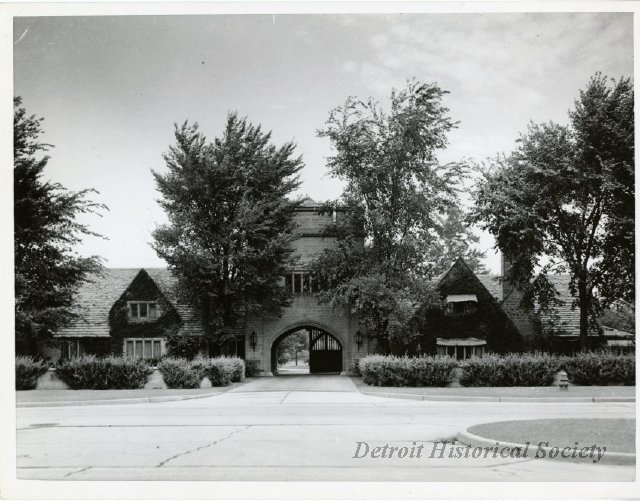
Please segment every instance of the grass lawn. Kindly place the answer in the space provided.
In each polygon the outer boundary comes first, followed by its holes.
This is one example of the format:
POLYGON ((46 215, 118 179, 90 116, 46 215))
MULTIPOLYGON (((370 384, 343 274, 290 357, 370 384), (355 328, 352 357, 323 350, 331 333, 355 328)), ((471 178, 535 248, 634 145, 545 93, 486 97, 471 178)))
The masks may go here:
POLYGON ((608 452, 622 452, 635 453, 635 419, 569 419, 547 419, 512 421, 488 423, 474 426, 468 429, 469 433, 499 441, 518 443, 523 443, 530 441, 533 445, 542 442, 548 442, 550 447, 561 447, 574 446, 576 441, 581 446, 593 445, 604 446, 608 452))

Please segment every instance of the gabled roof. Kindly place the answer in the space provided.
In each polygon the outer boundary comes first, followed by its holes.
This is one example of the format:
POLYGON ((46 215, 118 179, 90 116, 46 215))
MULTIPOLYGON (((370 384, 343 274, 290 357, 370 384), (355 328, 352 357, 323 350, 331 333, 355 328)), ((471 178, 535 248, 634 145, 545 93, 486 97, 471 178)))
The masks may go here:
POLYGON ((167 268, 148 268, 145 269, 150 277, 157 284, 159 289, 177 311, 183 322, 182 327, 178 333, 188 335, 204 335, 205 331, 202 318, 198 311, 191 306, 179 301, 177 291, 177 280, 167 268))
MULTIPOLYGON (((558 304, 552 306, 551 311, 541 313, 541 317, 543 328, 548 328, 549 324, 553 321, 558 329, 562 331, 561 335, 574 336, 579 336, 580 321, 579 317, 580 313, 578 307, 573 307, 575 300, 572 295, 569 287, 570 277, 567 273, 557 275, 548 275, 548 279, 554 286, 558 294, 557 296, 558 304)), ((477 278, 498 303, 504 300, 503 288, 501 280, 501 275, 495 274, 478 274, 477 278)), ((459 260, 466 265, 463 259, 460 257, 445 274, 446 275, 459 260)))
MULTIPOLYGON (((141 270, 137 268, 107 268, 101 276, 93 276, 90 281, 80 287, 74 301, 74 312, 80 316, 68 326, 59 330, 56 337, 110 337, 109 313, 114 303, 118 300, 141 270)), ((183 322, 179 334, 204 335, 204 328, 200 315, 191 307, 178 302, 175 290, 176 281, 168 269, 156 268, 147 268, 145 270, 177 312, 183 322)))
POLYGON ((503 298, 503 290, 502 285, 500 281, 502 275, 494 274, 480 274, 476 275, 479 280, 483 285, 499 303, 503 298))

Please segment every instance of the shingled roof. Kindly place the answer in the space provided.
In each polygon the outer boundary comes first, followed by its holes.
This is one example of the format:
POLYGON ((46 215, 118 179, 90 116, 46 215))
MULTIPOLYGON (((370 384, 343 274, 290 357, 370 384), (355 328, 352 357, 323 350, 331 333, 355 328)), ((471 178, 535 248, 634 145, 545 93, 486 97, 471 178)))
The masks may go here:
MULTIPOLYGON (((556 328, 562 332, 557 335, 566 336, 578 336, 580 328, 579 309, 573 306, 575 300, 571 293, 569 286, 570 278, 569 274, 561 274, 559 275, 549 275, 548 278, 555 288, 558 293, 557 297, 559 304, 555 305, 550 312, 545 312, 541 314, 541 319, 543 327, 549 329, 552 321, 556 328)), ((489 292, 500 302, 504 299, 501 275, 495 274, 480 274, 476 276, 489 292)))
POLYGON ((572 295, 569 287, 570 279, 569 275, 564 274, 562 275, 549 275, 548 278, 555 288, 558 293, 557 297, 559 304, 553 306, 550 313, 541 313, 542 329, 549 328, 550 322, 554 323, 556 328, 561 331, 556 335, 565 336, 579 336, 580 332, 580 311, 578 307, 574 305, 575 299, 572 295))
POLYGON ((482 284, 497 301, 501 302, 503 298, 503 294, 502 285, 500 281, 501 277, 500 275, 492 274, 478 274, 477 277, 482 284))
MULTIPOLYGON (((109 313, 113 305, 126 290, 141 269, 137 268, 112 268, 104 270, 101 276, 93 276, 90 281, 81 286, 75 298, 73 311, 80 316, 67 327, 63 328, 57 333, 56 337, 110 337, 109 313)), ((162 293, 177 311, 183 323, 180 329, 179 333, 198 335, 204 334, 204 326, 201 318, 195 309, 178 301, 175 287, 176 281, 169 270, 161 268, 144 268, 151 279, 155 282, 162 293)))

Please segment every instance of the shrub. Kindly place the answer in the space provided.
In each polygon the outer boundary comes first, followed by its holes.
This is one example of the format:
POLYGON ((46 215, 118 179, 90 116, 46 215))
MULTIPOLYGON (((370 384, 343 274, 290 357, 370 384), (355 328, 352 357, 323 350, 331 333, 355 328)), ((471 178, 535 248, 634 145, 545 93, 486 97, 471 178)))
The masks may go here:
POLYGON ((183 358, 176 358, 166 357, 159 362, 158 368, 162 374, 164 381, 168 388, 198 388, 204 376, 197 364, 183 358))
POLYGON ((202 344, 202 338, 200 337, 184 335, 170 335, 166 337, 167 345, 167 350, 169 357, 182 358, 189 360, 193 359, 199 351, 202 344))
POLYGON ((461 384, 465 386, 503 386, 507 387, 520 386, 546 386, 552 384, 555 375, 560 368, 563 359, 554 356, 538 354, 512 354, 503 356, 491 355, 480 358, 472 358, 462 362, 462 373, 461 384))
POLYGON ((246 377, 252 377, 256 375, 260 370, 260 361, 258 360, 252 359, 248 359, 244 361, 245 365, 245 373, 246 377))
POLYGON ((15 382, 16 390, 30 390, 35 389, 37 383, 37 379, 48 370, 48 364, 40 360, 37 360, 29 356, 18 356, 15 360, 15 382))
POLYGON ((457 365, 454 359, 446 357, 403 357, 372 355, 360 359, 358 365, 365 384, 379 386, 445 386, 453 379, 454 371, 457 365))
POLYGON ((230 384, 234 375, 234 370, 236 370, 236 365, 234 362, 234 357, 216 357, 218 358, 203 359, 199 359, 192 362, 193 366, 202 374, 202 377, 207 377, 213 386, 226 386, 230 384))
POLYGON ((245 363, 241 358, 237 357, 227 357, 227 360, 231 367, 232 371, 231 382, 240 382, 244 380, 245 376, 245 363))
POLYGON ((568 374, 570 379, 574 384, 583 385, 601 385, 614 384, 635 385, 635 355, 621 355, 608 352, 593 352, 589 353, 579 353, 572 357, 568 357, 564 359, 563 367, 568 374))
POLYGON ((57 375, 73 389, 134 389, 142 387, 146 382, 151 370, 147 362, 138 358, 112 356, 101 358, 90 355, 86 355, 60 362, 57 368, 57 375))

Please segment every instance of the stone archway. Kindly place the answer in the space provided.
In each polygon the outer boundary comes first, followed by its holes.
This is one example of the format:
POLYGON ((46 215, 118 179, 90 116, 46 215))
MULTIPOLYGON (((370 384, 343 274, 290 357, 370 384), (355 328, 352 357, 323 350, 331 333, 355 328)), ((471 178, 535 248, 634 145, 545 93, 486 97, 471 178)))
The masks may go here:
POLYGON ((309 337, 309 372, 312 374, 333 374, 343 372, 344 343, 339 336, 333 333, 327 328, 315 322, 299 322, 284 329, 275 335, 271 342, 271 371, 275 376, 278 372, 277 351, 279 343, 288 336, 294 332, 303 330, 308 332, 309 337))

